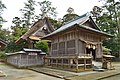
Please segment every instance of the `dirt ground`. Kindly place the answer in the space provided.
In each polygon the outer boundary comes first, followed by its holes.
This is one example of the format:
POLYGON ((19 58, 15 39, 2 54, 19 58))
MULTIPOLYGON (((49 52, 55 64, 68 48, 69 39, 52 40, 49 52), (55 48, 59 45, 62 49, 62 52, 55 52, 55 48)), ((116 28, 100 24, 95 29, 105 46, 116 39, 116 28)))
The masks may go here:
POLYGON ((0 80, 62 80, 62 79, 54 77, 39 73, 29 70, 25 69, 16 69, 16 68, 5 64, 0 62, 0 71, 2 71, 8 76, 4 77, 0 77, 0 80))

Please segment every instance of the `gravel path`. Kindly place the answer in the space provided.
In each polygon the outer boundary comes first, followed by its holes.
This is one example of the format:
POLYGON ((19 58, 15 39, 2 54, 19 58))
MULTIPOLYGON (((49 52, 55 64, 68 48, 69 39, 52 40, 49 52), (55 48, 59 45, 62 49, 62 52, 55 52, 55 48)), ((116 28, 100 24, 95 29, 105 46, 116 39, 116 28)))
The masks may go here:
POLYGON ((8 76, 6 77, 0 77, 0 80, 62 80, 62 79, 54 77, 39 73, 29 70, 23 69, 17 69, 11 66, 9 66, 3 63, 0 63, 0 71, 2 71, 8 76))

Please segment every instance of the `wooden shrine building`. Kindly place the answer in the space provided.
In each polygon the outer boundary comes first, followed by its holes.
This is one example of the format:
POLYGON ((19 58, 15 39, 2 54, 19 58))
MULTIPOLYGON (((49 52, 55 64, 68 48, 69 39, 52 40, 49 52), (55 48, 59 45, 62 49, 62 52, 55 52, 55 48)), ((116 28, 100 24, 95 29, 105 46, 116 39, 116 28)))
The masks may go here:
POLYGON ((92 60, 101 60, 103 55, 102 50, 102 42, 103 40, 111 38, 112 36, 101 31, 97 25, 93 20, 91 16, 88 13, 78 17, 75 19, 68 22, 64 25, 60 27, 60 28, 49 34, 43 37, 43 39, 51 40, 51 46, 49 50, 49 54, 46 58, 46 65, 55 66, 67 66, 71 68, 71 69, 73 68, 78 70, 81 66, 83 66, 85 70, 89 65, 91 68, 92 62, 92 60))
POLYGON ((21 43, 25 41, 27 41, 28 44, 27 44, 26 48, 34 48, 34 43, 35 41, 39 41, 41 37, 42 37, 54 31, 54 29, 52 25, 49 21, 48 17, 43 18, 45 19, 41 19, 34 23, 29 30, 16 41, 17 44, 21 43))
POLYGON ((6 58, 7 63, 8 63, 15 66, 20 68, 21 67, 35 66, 40 65, 44 65, 44 58, 46 54, 47 53, 45 53, 40 50, 36 49, 28 49, 24 48, 23 50, 18 52, 12 53, 6 53, 7 55, 7 60, 6 58))

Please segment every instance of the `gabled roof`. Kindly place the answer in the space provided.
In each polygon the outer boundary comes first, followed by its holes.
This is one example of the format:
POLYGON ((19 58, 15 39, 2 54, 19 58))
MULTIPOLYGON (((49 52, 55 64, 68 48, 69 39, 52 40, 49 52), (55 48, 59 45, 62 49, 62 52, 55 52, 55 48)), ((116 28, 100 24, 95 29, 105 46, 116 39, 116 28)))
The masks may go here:
MULTIPOLYGON (((4 53, 9 56, 11 55, 22 54, 27 54, 32 52, 38 53, 42 55, 45 55, 46 53, 41 51, 40 49, 30 49, 24 48, 23 51, 20 51, 12 53, 4 53)), ((33 54, 34 54, 35 53, 33 53, 33 54)))
POLYGON ((7 42, 0 38, 0 44, 1 48, 2 46, 6 46, 7 44, 7 42))
POLYGON ((109 36, 110 36, 112 35, 102 32, 98 26, 97 25, 92 18, 89 13, 85 13, 87 14, 82 14, 84 15, 80 16, 75 19, 68 22, 64 25, 60 27, 60 28, 49 34, 43 37, 44 38, 46 38, 61 32, 69 28, 74 27, 74 25, 79 25, 79 28, 82 28, 92 31, 103 34, 109 36), (94 28, 89 27, 84 25, 85 22, 88 21, 89 19, 92 23, 94 27, 94 28))
POLYGON ((52 25, 49 21, 47 17, 43 18, 45 19, 41 19, 34 23, 30 29, 15 42, 18 43, 24 40, 26 40, 30 37, 32 36, 35 37, 39 37, 39 38, 44 36, 45 35, 50 33, 54 31, 54 29, 52 25), (46 28, 45 29, 45 30, 42 29, 46 28))
POLYGON ((39 49, 31 49, 23 48, 23 51, 28 52, 43 52, 39 49))

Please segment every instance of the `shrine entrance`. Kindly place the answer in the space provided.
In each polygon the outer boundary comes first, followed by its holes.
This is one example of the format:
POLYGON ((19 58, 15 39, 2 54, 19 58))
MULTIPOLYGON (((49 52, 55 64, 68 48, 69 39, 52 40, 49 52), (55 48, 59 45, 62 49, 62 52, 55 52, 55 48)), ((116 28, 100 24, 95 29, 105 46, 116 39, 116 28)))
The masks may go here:
POLYGON ((86 54, 88 54, 92 56, 94 61, 96 58, 96 46, 92 44, 88 44, 86 47, 86 54))

